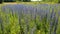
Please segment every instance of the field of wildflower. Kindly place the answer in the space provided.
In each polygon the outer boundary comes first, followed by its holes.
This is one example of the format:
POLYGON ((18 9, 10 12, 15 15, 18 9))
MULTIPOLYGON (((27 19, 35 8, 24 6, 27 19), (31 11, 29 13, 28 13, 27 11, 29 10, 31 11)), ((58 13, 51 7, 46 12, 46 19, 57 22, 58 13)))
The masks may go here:
POLYGON ((35 4, 37 5, 29 4, 8 4, 4 5, 0 5, 0 34, 60 34, 60 4, 35 4))

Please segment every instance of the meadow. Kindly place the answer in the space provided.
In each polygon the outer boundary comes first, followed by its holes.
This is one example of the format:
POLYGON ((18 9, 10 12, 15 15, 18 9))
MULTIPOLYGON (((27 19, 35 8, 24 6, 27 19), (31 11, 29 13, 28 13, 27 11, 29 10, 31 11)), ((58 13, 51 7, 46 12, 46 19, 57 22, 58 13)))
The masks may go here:
POLYGON ((37 5, 29 4, 8 4, 4 5, 5 4, 1 5, 0 6, 0 34, 60 34, 60 4, 35 4, 37 5))

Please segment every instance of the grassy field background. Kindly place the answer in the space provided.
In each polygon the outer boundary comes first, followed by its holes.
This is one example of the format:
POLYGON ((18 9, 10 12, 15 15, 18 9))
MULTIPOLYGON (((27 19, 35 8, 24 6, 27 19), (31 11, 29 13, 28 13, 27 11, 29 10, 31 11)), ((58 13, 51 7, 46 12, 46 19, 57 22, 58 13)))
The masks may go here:
POLYGON ((8 2, 10 3, 4 3, 3 1, 3 4, 0 4, 0 34, 60 34, 60 4, 59 4, 52 2, 16 2, 18 3, 14 2, 12 3, 8 2))

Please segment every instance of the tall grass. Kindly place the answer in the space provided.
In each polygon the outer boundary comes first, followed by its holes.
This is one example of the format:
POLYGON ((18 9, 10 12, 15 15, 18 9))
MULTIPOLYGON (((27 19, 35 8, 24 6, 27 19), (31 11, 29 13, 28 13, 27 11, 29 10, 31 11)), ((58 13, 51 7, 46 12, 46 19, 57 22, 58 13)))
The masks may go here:
POLYGON ((10 5, 2 6, 2 10, 0 12, 0 34, 60 34, 59 32, 60 32, 58 25, 59 27, 59 19, 58 10, 55 10, 55 9, 54 5, 50 5, 52 6, 46 4, 36 5, 37 6, 29 5, 23 5, 19 4, 21 5, 17 4, 19 5, 12 5, 8 6, 10 5), (53 7, 53 8, 52 9, 52 7, 53 7))

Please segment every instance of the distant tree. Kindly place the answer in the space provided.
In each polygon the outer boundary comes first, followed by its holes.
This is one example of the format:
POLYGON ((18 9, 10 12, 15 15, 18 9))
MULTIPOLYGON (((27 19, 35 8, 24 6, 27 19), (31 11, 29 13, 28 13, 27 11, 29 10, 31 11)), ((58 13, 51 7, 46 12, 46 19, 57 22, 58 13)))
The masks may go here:
POLYGON ((41 0, 44 2, 53 2, 60 3, 60 0, 41 0))
POLYGON ((30 2, 32 0, 17 0, 19 1, 26 2, 30 2))
POLYGON ((2 3, 2 0, 0 0, 0 3, 2 3))
POLYGON ((60 3, 60 0, 58 0, 58 3, 60 3))
POLYGON ((2 0, 5 2, 15 2, 17 0, 2 0))
POLYGON ((23 0, 23 2, 30 2, 32 0, 23 0))

